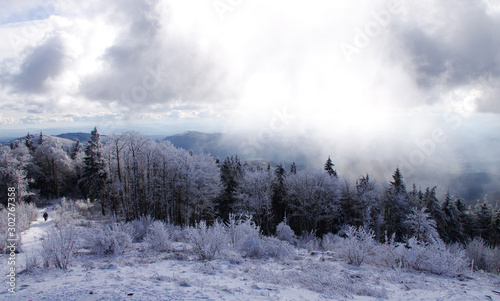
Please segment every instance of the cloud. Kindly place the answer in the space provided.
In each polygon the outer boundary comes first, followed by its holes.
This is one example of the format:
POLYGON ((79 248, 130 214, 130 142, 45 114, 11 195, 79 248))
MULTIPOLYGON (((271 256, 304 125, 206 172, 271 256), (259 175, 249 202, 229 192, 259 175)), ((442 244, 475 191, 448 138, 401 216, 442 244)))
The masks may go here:
POLYGON ((64 70, 65 66, 64 61, 66 57, 65 52, 65 46, 61 36, 55 35, 45 39, 41 45, 33 49, 30 49, 22 64, 18 73, 11 75, 10 82, 15 93, 31 93, 40 94, 48 91, 47 80, 58 77, 64 70))
POLYGON ((142 110, 153 104, 165 104, 179 101, 185 103, 207 103, 224 100, 224 69, 210 53, 201 51, 196 42, 186 37, 173 33, 169 29, 169 15, 160 9, 158 1, 127 1, 126 5, 117 2, 115 9, 118 16, 113 17, 114 21, 120 24, 121 29, 117 35, 114 42, 98 60, 104 67, 100 70, 88 75, 82 81, 80 92, 87 97, 104 103, 114 101, 132 110, 142 110))
MULTIPOLYGON (((500 26, 500 14, 496 13, 492 14, 488 13, 488 7, 482 1, 466 1, 445 3, 431 0, 417 3, 407 3, 407 14, 391 27, 394 39, 400 47, 397 52, 400 58, 406 56, 411 63, 409 71, 413 76, 419 87, 430 95, 437 90, 442 96, 476 83, 475 88, 482 90, 482 97, 478 102, 477 111, 500 113, 500 101, 498 103, 500 74, 500 37, 497 30, 500 26)), ((443 98, 435 98, 429 97, 428 101, 433 103, 443 101, 443 98)))

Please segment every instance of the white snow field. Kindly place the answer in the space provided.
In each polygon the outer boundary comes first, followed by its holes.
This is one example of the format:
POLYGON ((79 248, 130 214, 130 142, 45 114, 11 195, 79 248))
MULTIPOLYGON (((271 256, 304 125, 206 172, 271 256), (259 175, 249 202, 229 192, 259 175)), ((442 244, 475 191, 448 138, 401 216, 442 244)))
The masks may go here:
MULTIPOLYGON (((7 291, 6 280, 0 293, 0 300, 500 300, 500 276, 481 272, 468 273, 460 277, 449 277, 407 270, 382 268, 372 264, 363 264, 359 267, 349 265, 333 252, 309 251, 301 248, 292 259, 244 259, 239 256, 225 256, 230 259, 216 259, 209 261, 201 261, 192 253, 186 243, 175 242, 169 252, 158 252, 150 250, 145 243, 133 243, 120 255, 97 256, 79 249, 75 255, 67 271, 53 268, 44 268, 40 256, 44 234, 54 225, 55 211, 48 210, 50 220, 44 221, 42 215, 45 209, 40 209, 40 216, 22 236, 22 253, 17 254, 17 290, 14 294, 7 291), (26 271, 27 256, 31 262, 36 258, 38 267, 26 271)), ((2 263, 1 268, 2 275, 7 275, 9 266, 2 263)), ((2 261, 7 263, 7 255, 2 255, 2 261)))

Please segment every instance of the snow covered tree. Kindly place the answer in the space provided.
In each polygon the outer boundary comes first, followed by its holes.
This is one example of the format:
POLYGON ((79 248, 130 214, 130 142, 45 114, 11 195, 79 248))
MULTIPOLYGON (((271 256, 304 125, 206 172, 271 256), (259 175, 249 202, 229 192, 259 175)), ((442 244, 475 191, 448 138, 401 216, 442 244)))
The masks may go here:
POLYGON ((432 218, 428 212, 427 214, 425 208, 418 209, 413 207, 410 214, 408 214, 405 223, 409 233, 408 233, 410 237, 415 237, 418 241, 428 243, 434 243, 440 241, 440 237, 436 229, 436 222, 432 218))
POLYGON ((401 241, 406 231, 404 222, 406 218, 406 215, 409 210, 409 201, 402 175, 398 167, 393 175, 393 181, 391 181, 389 186, 386 191, 385 196, 382 201, 382 215, 384 223, 384 228, 387 237, 391 237, 395 233, 397 241, 401 241))
POLYGON ((236 192, 237 200, 233 207, 233 212, 238 215, 243 215, 247 214, 253 216, 254 223, 261 228, 265 234, 270 234, 271 220, 272 217, 271 210, 272 180, 272 176, 268 171, 261 169, 252 169, 250 168, 245 170, 239 181, 236 192))
POLYGON ((297 167, 295 162, 292 162, 290 169, 290 174, 296 174, 297 172, 297 167))
POLYGON ((309 232, 313 231, 320 235, 329 232, 337 232, 341 225, 343 213, 340 206, 340 197, 341 191, 339 182, 337 178, 330 176, 320 170, 303 170, 286 178, 287 199, 289 200, 287 208, 287 220, 291 228, 297 233, 309 232))
POLYGON ((445 200, 441 206, 441 210, 443 213, 445 221, 444 229, 440 229, 441 232, 442 230, 445 234, 441 236, 445 243, 454 243, 456 242, 465 243, 466 239, 463 233, 463 228, 461 223, 459 219, 459 212, 454 203, 452 197, 448 191, 445 196, 445 200))
POLYGON ((100 140, 100 136, 96 127, 91 132, 91 137, 88 145, 85 151, 84 166, 82 177, 79 182, 81 186, 82 190, 86 197, 93 201, 99 200, 101 203, 102 214, 105 215, 105 206, 104 201, 101 197, 101 193, 107 176, 104 169, 104 162, 102 156, 102 146, 100 140))
POLYGON ((276 166, 274 173, 275 177, 272 186, 272 194, 271 198, 272 206, 273 220, 274 222, 272 226, 272 232, 274 232, 275 226, 279 224, 284 219, 287 206, 286 201, 286 191, 284 183, 286 178, 285 171, 282 164, 276 166))
POLYGON ((229 219, 229 214, 233 205, 236 201, 235 191, 237 190, 238 181, 242 174, 242 165, 239 158, 231 156, 226 158, 222 164, 220 169, 220 173, 222 182, 224 188, 222 192, 217 201, 217 208, 218 216, 222 218, 225 222, 229 219))
MULTIPOLYGON (((32 158, 26 146, 22 144, 15 149, 5 146, 0 146, 0 190, 6 192, 8 187, 16 187, 16 196, 18 201, 22 200, 31 194, 29 186, 30 180, 28 176, 27 167, 31 162, 32 158)), ((7 193, 0 193, 0 203, 6 205, 7 203, 7 193)))
POLYGON ((333 167, 335 166, 332 161, 330 157, 331 156, 329 156, 324 166, 325 171, 331 176, 338 177, 336 170, 335 171, 333 167))
POLYGON ((74 165, 59 140, 48 136, 47 136, 42 139, 42 143, 38 145, 34 154, 34 159, 37 165, 40 169, 40 172, 36 178, 37 183, 41 193, 43 195, 48 199, 53 198, 58 198, 72 189, 72 182, 68 179, 74 179, 75 175, 74 165))

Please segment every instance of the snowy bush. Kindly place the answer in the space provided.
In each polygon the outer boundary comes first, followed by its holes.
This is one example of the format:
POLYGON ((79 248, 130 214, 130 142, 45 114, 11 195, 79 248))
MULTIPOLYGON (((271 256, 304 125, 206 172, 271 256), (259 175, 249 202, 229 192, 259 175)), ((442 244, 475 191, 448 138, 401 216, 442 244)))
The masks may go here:
POLYGON ((468 261, 464 250, 460 248, 451 248, 441 241, 437 241, 436 243, 430 244, 427 251, 425 255, 424 265, 423 269, 435 274, 441 275, 456 276, 466 271, 468 265, 468 261))
POLYGON ((87 214, 89 210, 90 209, 94 207, 94 204, 91 203, 89 199, 85 200, 78 200, 74 202, 74 204, 76 207, 79 213, 79 214, 83 216, 87 214))
POLYGON ((296 255, 296 251, 294 247, 287 242, 286 241, 282 241, 276 238, 272 237, 263 237, 261 245, 262 247, 264 256, 279 259, 288 259, 292 258, 296 255))
POLYGON ((297 247, 306 249, 309 251, 315 251, 320 249, 321 242, 320 241, 316 236, 314 231, 309 231, 311 232, 303 232, 301 236, 298 238, 297 243, 297 247))
POLYGON ((273 237, 260 237, 252 235, 248 235, 239 241, 237 245, 237 249, 242 253, 243 257, 260 258, 265 258, 269 257, 279 259, 288 259, 293 257, 296 253, 295 248, 287 242, 278 239, 273 237))
POLYGON ((148 234, 148 230, 152 224, 153 223, 153 219, 149 215, 147 216, 141 216, 138 220, 134 220, 130 223, 134 229, 135 233, 134 241, 139 242, 143 241, 147 234, 148 234))
POLYGON ((86 243, 86 247, 90 249, 95 255, 115 255, 120 254, 131 244, 134 234, 134 230, 130 224, 116 223, 112 223, 103 227, 95 226, 87 229, 84 235, 86 243))
POLYGON ((187 229, 187 234, 189 241, 193 247, 193 252, 199 256, 203 260, 211 260, 221 253, 221 252, 227 245, 229 241, 227 233, 223 223, 216 221, 213 226, 209 227, 207 226, 205 221, 201 221, 196 227, 191 227, 187 229))
POLYGON ((468 258, 474 269, 478 270, 482 270, 493 273, 500 274, 500 247, 497 246, 495 249, 491 248, 485 243, 483 239, 476 237, 466 246, 466 254, 468 258))
POLYGON ((226 225, 227 232, 232 246, 236 246, 239 245, 240 241, 248 236, 259 238, 260 236, 260 228, 251 221, 251 216, 246 216, 237 220, 235 216, 231 213, 229 220, 226 225))
POLYGON ((53 266, 57 268, 66 270, 71 262, 74 251, 77 245, 77 232, 74 226, 70 225, 63 226, 51 229, 45 236, 42 242, 42 256, 46 267, 53 266))
POLYGON ((424 243, 413 237, 409 239, 407 243, 398 243, 390 242, 379 247, 379 254, 390 268, 404 268, 425 271, 440 275, 456 276, 462 273, 467 269, 468 261, 465 255, 465 250, 456 246, 448 246, 441 241, 437 241, 434 243, 424 243))
POLYGON ((19 202, 20 203, 16 203, 16 220, 19 230, 23 231, 29 228, 31 222, 36 221, 39 213, 35 205, 31 203, 19 202))
POLYGON ((241 252, 243 257, 251 257, 255 258, 260 257, 264 254, 261 244, 261 240, 258 236, 248 235, 241 239, 239 240, 236 247, 241 252))
POLYGON ((375 244, 373 231, 362 227, 357 228, 350 225, 346 232, 346 237, 339 247, 339 251, 340 255, 346 259, 348 263, 354 265, 359 266, 362 264, 366 257, 372 254, 375 244))
POLYGON ((322 249, 326 251, 333 251, 343 242, 343 238, 340 237, 331 233, 328 233, 322 236, 321 243, 322 249))
POLYGON ((474 269, 479 270, 483 270, 488 271, 488 265, 487 260, 489 248, 485 243, 483 239, 477 237, 467 244, 466 249, 466 256, 470 259, 474 269))
POLYGON ((163 222, 159 221, 154 221, 150 226, 147 234, 144 241, 148 243, 153 250, 161 252, 169 250, 171 244, 170 240, 171 238, 171 234, 163 222))
POLYGON ((294 231, 284 222, 282 222, 277 225, 276 232, 276 234, 277 238, 283 241, 290 242, 288 243, 294 244, 296 240, 294 231))

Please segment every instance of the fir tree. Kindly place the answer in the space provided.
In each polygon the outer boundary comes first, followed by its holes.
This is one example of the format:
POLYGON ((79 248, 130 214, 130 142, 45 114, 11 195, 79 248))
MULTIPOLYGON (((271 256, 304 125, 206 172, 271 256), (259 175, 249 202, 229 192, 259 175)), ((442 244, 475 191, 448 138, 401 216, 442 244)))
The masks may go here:
POLYGON ((331 176, 338 177, 336 170, 335 171, 333 167, 335 166, 332 161, 330 156, 329 156, 324 166, 325 171, 331 176))
POLYGON ((297 172, 297 167, 295 162, 292 162, 292 164, 290 168, 290 174, 294 174, 294 176, 297 172))
POLYGON ((276 166, 274 173, 276 175, 272 185, 272 193, 271 202, 274 222, 273 229, 274 232, 274 227, 281 222, 282 222, 285 216, 286 206, 285 200, 286 196, 285 184, 284 183, 286 177, 284 167, 280 164, 276 166))
POLYGON ((80 185, 86 197, 92 201, 101 200, 102 214, 105 215, 104 200, 100 199, 102 190, 104 186, 107 175, 104 169, 104 162, 102 154, 102 146, 100 142, 100 136, 96 127, 91 133, 91 137, 88 145, 85 151, 84 166, 82 177, 79 182, 80 185))

